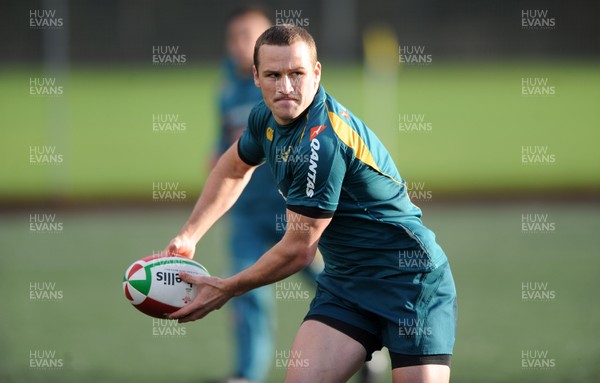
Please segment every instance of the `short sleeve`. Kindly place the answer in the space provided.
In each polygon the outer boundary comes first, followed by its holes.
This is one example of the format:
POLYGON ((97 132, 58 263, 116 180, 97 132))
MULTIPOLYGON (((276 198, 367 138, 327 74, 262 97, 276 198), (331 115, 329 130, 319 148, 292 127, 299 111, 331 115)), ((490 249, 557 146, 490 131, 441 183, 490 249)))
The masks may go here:
POLYGON ((293 169, 293 179, 287 195, 287 204, 289 209, 300 214, 316 218, 331 217, 337 208, 341 190, 346 171, 346 163, 338 140, 333 136, 322 135, 319 139, 312 139, 306 149, 306 160, 297 162, 293 169))
POLYGON ((257 124, 256 111, 255 107, 250 114, 248 121, 248 125, 238 141, 238 154, 243 161, 248 164, 253 166, 261 164, 265 160, 265 156, 263 148, 259 141, 257 139, 256 131, 261 128, 257 124))

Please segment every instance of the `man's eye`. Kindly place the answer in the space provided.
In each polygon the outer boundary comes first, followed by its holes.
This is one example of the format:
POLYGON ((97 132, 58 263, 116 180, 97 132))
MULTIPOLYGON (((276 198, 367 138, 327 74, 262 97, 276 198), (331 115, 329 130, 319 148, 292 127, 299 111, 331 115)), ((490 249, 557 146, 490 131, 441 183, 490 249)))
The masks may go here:
POLYGON ((269 78, 278 78, 279 76, 279 75, 275 73, 271 73, 266 76, 269 78))

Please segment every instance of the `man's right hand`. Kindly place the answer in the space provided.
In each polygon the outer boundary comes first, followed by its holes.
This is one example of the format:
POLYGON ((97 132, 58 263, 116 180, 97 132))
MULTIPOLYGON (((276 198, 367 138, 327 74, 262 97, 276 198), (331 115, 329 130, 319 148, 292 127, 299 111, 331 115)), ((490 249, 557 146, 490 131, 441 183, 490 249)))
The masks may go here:
POLYGON ((179 255, 191 259, 194 257, 195 249, 195 244, 193 240, 186 236, 182 235, 179 235, 173 238, 165 250, 168 256, 174 256, 179 255))

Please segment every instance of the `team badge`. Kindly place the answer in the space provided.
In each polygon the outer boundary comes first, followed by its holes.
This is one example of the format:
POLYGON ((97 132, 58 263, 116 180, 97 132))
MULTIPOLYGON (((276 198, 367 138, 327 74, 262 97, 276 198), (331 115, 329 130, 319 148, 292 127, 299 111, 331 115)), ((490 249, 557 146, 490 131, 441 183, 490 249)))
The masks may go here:
POLYGON ((274 131, 271 127, 268 127, 266 131, 266 136, 268 140, 272 142, 273 141, 274 131))

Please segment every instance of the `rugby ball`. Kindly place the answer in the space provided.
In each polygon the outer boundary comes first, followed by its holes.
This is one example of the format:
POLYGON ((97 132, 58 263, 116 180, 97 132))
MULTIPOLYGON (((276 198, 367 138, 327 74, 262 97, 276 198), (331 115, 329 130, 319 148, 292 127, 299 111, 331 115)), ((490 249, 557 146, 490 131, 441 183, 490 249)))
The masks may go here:
POLYGON ((125 296, 134 307, 146 315, 157 318, 163 318, 183 307, 193 300, 196 295, 196 287, 181 280, 178 273, 182 271, 195 276, 209 276, 208 270, 196 261, 184 257, 176 256, 167 256, 159 254, 155 254, 142 258, 135 262, 126 270, 123 280, 123 288, 125 296))

